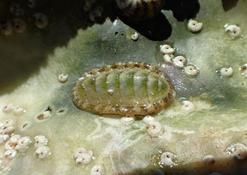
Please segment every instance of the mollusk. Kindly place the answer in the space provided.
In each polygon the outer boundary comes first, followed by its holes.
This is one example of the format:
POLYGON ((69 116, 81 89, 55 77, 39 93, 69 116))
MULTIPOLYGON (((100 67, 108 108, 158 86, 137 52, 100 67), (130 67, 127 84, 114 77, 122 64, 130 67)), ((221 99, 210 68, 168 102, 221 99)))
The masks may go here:
POLYGON ((160 111, 169 105, 172 99, 172 89, 169 82, 161 71, 156 67, 144 63, 131 62, 127 63, 119 63, 98 68, 92 70, 79 79, 73 89, 73 103, 80 109, 103 115, 137 116, 145 116, 149 114, 154 114, 160 111))

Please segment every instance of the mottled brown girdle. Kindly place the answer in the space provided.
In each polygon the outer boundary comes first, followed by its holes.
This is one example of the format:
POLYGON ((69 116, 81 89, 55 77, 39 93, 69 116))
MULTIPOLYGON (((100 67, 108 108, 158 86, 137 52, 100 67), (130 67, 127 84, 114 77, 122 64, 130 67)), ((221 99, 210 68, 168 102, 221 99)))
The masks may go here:
POLYGON ((168 106, 171 102, 173 98, 173 91, 170 83, 161 71, 156 66, 152 66, 148 64, 135 62, 130 62, 128 63, 119 63, 98 68, 93 69, 85 74, 85 76, 79 79, 73 89, 73 103, 80 109, 101 115, 114 116, 131 116, 140 117, 157 113, 168 106), (110 88, 109 79, 111 84, 113 81, 113 88, 110 88), (128 80, 132 84, 128 84, 128 80), (91 87, 83 87, 86 85, 91 87), (128 88, 125 90, 125 85, 128 88), (142 95, 141 92, 145 92, 142 95), (145 86, 143 89, 142 85, 145 86))

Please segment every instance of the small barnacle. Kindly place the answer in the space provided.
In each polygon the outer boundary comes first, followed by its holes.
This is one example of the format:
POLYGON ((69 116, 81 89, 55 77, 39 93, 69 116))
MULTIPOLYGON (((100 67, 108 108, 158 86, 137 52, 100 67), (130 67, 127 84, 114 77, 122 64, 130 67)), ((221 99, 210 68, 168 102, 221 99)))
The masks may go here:
POLYGON ((17 18, 13 20, 13 24, 14 30, 16 33, 23 33, 26 29, 26 25, 25 21, 19 18, 17 18))
POLYGON ((160 157, 160 161, 159 164, 162 168, 164 166, 173 167, 177 165, 176 160, 177 157, 174 153, 170 152, 163 152, 160 157))
POLYGON ((15 121, 11 120, 6 120, 2 123, 0 123, 0 134, 8 134, 8 135, 12 134, 15 130, 15 126, 13 125, 15 125, 15 121))
POLYGON ((9 139, 9 135, 5 134, 1 134, 0 137, 0 144, 4 143, 5 142, 9 139))
POLYGON ((94 165, 91 170, 91 174, 89 175, 104 175, 104 170, 102 166, 100 165, 94 165))
POLYGON ((50 148, 47 146, 41 146, 37 147, 37 149, 35 150, 35 154, 39 159, 43 159, 49 157, 51 154, 50 148))
POLYGON ((139 37, 139 34, 136 32, 135 32, 131 35, 131 39, 134 41, 137 41, 139 37))
POLYGON ((146 116, 143 118, 143 122, 147 124, 149 124, 151 122, 155 121, 154 117, 150 116, 146 116))
POLYGON ((13 32, 13 27, 12 23, 8 20, 5 21, 0 24, 0 30, 2 35, 8 36, 12 34, 13 32))
POLYGON ((123 117, 121 118, 121 122, 124 126, 128 126, 134 123, 135 121, 136 120, 132 117, 123 117))
POLYGON ((160 45, 160 52, 163 54, 174 54, 175 53, 175 49, 173 48, 169 45, 167 44, 163 44, 165 45, 160 45))
POLYGON ((186 65, 187 61, 187 59, 183 56, 176 56, 176 57, 172 59, 173 63, 176 67, 182 68, 186 65))
POLYGON ((155 121, 151 121, 147 124, 146 129, 147 127, 147 133, 152 137, 156 137, 160 136, 163 132, 163 129, 160 123, 161 122, 155 121))
POLYGON ((7 149, 4 153, 4 157, 7 159, 10 159, 11 160, 15 158, 17 154, 17 151, 12 149, 8 150, 7 149))
POLYGON ((16 106, 13 111, 15 115, 21 115, 25 113, 26 111, 23 107, 17 106, 16 106))
POLYGON ((193 112, 195 110, 195 106, 194 105, 191 101, 185 100, 183 101, 182 102, 182 110, 186 111, 187 112, 193 112))
POLYGON ((224 67, 220 69, 219 72, 221 77, 231 77, 233 74, 233 68, 231 67, 224 67))
POLYGON ((174 55, 172 54, 164 54, 163 56, 163 60, 166 62, 170 62, 171 64, 173 57, 174 59, 174 55))
POLYGON ((11 4, 9 9, 10 13, 14 15, 15 16, 23 16, 24 15, 24 11, 21 6, 21 5, 17 3, 12 3, 14 4, 11 4))
POLYGON ((69 75, 67 74, 62 74, 64 73, 58 75, 58 81, 61 83, 65 83, 68 79, 69 75))
POLYGON ((226 34, 227 32, 229 36, 233 39, 235 39, 241 36, 241 29, 238 25, 234 24, 225 24, 224 26, 226 34))
POLYGON ((214 156, 212 155, 207 155, 203 157, 203 162, 207 165, 211 165, 215 164, 215 160, 216 161, 214 156))
POLYGON ((37 0, 27 0, 28 5, 26 5, 30 8, 34 8, 36 6, 37 2, 37 0))
POLYGON ((78 148, 75 152, 73 157, 77 165, 78 164, 88 164, 94 159, 93 154, 94 153, 90 150, 86 150, 85 148, 78 148))
POLYGON ((43 29, 47 27, 48 25, 48 18, 45 14, 41 13, 37 13, 34 15, 34 19, 35 21, 34 22, 36 27, 40 29, 43 29))
POLYGON ((17 144, 15 148, 17 150, 21 152, 25 152, 29 147, 32 142, 30 138, 30 137, 25 136, 20 138, 19 138, 17 142, 17 144))
POLYGON ((187 24, 187 26, 188 30, 192 32, 193 33, 197 33, 201 31, 203 27, 203 23, 201 22, 195 21, 197 20, 190 19, 187 24))
POLYGON ((36 148, 42 146, 47 146, 48 144, 48 138, 46 136, 42 135, 38 135, 34 137, 35 143, 35 145, 34 145, 36 148))
POLYGON ((239 160, 242 160, 247 158, 247 146, 241 143, 236 143, 231 145, 230 145, 226 148, 225 152, 230 156, 235 158, 239 160))
POLYGON ((45 120, 51 117, 51 112, 49 111, 45 111, 40 114, 38 114, 35 118, 40 121, 45 120))
POLYGON ((16 147, 18 143, 18 142, 21 137, 22 136, 13 134, 10 138, 5 144, 5 150, 9 150, 16 149, 16 147))
POLYGON ((187 65, 184 69, 185 74, 192 77, 198 75, 199 74, 199 70, 196 66, 192 65, 187 65))
POLYGON ((3 106, 2 111, 4 113, 9 113, 13 111, 14 107, 14 105, 12 104, 7 104, 3 106))
POLYGON ((241 71, 241 75, 245 78, 247 78, 247 63, 243 65, 238 69, 241 71))

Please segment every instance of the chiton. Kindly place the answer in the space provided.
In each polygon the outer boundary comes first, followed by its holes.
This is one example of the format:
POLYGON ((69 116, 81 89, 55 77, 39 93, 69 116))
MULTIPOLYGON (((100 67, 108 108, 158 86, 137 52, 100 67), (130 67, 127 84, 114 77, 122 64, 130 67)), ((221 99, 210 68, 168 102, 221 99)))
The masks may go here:
POLYGON ((103 115, 137 116, 144 116, 157 113, 169 105, 172 100, 172 89, 169 82, 162 72, 156 66, 152 66, 148 64, 135 62, 131 62, 127 63, 119 63, 98 68, 93 69, 78 80, 73 90, 73 103, 80 109, 103 115))

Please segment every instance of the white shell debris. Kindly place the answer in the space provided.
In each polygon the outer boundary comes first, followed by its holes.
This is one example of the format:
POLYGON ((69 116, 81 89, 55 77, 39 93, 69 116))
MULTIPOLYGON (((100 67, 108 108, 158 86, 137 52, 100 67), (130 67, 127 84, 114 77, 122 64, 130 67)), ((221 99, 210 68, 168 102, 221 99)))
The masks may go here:
POLYGON ((89 175, 104 175, 104 171, 102 166, 100 165, 94 165, 91 170, 91 174, 89 175))
POLYGON ((6 120, 2 123, 0 123, 0 134, 6 135, 5 134, 9 135, 13 133, 15 130, 15 126, 14 128, 15 122, 12 120, 6 120))
POLYGON ((183 56, 176 56, 176 57, 172 59, 173 63, 176 67, 182 68, 186 65, 187 61, 187 59, 183 56))
POLYGON ((152 137, 156 137, 160 136, 163 132, 163 129, 160 123, 161 122, 155 121, 151 121, 147 124, 146 129, 147 127, 147 133, 152 137))
POLYGON ((182 101, 182 110, 188 112, 193 112, 195 110, 195 106, 194 105, 191 101, 187 100, 183 100, 185 101, 182 101))
POLYGON ((158 163, 162 166, 165 166, 172 167, 177 165, 175 161, 176 161, 176 155, 174 153, 168 152, 163 152, 160 157, 160 162, 158 163))
POLYGON ((12 149, 10 150, 6 150, 4 153, 4 157, 11 160, 15 158, 17 154, 17 151, 12 149))
POLYGON ((31 137, 24 136, 22 137, 19 139, 18 138, 17 144, 15 148, 17 150, 21 152, 25 152, 28 148, 29 150, 29 147, 32 142, 30 138, 31 137))
POLYGON ((230 145, 226 148, 225 152, 230 156, 240 160, 246 159, 247 157, 247 146, 241 143, 237 143, 230 145))
POLYGON ((139 38, 139 34, 136 32, 135 32, 131 35, 131 39, 134 41, 137 41, 139 38))
POLYGON ((35 143, 35 145, 34 145, 36 148, 42 146, 47 146, 48 144, 48 138, 46 136, 42 135, 38 135, 34 137, 35 143))
POLYGON ((196 66, 192 65, 187 65, 184 69, 185 74, 189 76, 193 77, 199 74, 199 70, 196 66))
POLYGON ((229 36, 233 39, 235 39, 241 36, 241 29, 238 25, 234 24, 225 24, 224 26, 226 34, 227 32, 229 36))
POLYGON ((68 81, 68 79, 69 75, 67 74, 61 73, 63 74, 59 74, 58 76, 58 80, 60 83, 64 83, 68 81))
POLYGON ((164 54, 163 56, 163 60, 166 62, 172 62, 172 60, 174 57, 174 55, 172 54, 164 54))
POLYGON ((94 159, 93 154, 94 153, 90 150, 86 150, 85 148, 78 148, 75 152, 73 157, 77 165, 78 164, 88 164, 94 159))
POLYGON ((9 135, 3 134, 1 134, 0 137, 0 144, 4 143, 5 142, 9 139, 9 135))
POLYGON ((35 154, 39 159, 43 159, 49 157, 51 154, 50 148, 47 146, 40 146, 35 150, 35 154))
POLYGON ((201 31, 203 27, 203 23, 201 22, 195 21, 197 20, 190 19, 187 24, 187 26, 188 30, 192 32, 192 33, 196 33, 201 31))
POLYGON ((231 67, 225 67, 221 68, 219 72, 222 77, 231 77, 233 74, 233 68, 231 67))
POLYGON ((247 78, 247 63, 243 65, 238 69, 241 71, 241 75, 245 78, 247 78))
POLYGON ((136 120, 132 117, 123 117, 120 119, 121 123, 125 126, 128 126, 134 123, 135 121, 136 120))
POLYGON ((5 113, 9 113, 13 111, 14 107, 14 105, 12 104, 7 104, 2 107, 2 112, 5 113))
POLYGON ((164 45, 160 45, 160 52, 164 54, 171 54, 175 53, 175 49, 170 46, 171 45, 165 44, 164 45))

